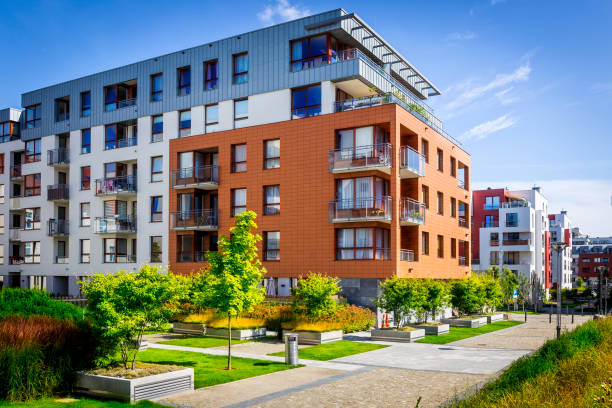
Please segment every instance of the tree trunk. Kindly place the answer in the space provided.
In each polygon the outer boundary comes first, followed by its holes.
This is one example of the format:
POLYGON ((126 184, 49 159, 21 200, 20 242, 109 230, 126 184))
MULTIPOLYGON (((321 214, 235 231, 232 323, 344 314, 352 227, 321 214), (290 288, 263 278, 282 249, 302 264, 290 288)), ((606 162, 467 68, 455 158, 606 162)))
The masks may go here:
POLYGON ((227 370, 231 370, 231 314, 228 313, 228 351, 227 370))

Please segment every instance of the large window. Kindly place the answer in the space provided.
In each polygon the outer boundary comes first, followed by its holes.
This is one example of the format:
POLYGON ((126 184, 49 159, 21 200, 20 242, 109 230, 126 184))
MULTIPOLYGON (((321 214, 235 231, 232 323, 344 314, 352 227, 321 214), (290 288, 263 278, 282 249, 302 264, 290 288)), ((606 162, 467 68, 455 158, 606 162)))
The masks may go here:
POLYGON ((384 198, 388 195, 389 187, 388 181, 378 177, 371 176, 365 177, 341 179, 336 180, 336 198, 338 201, 337 207, 339 210, 360 208, 373 208, 390 210, 386 208, 388 205, 384 198))
POLYGON ((82 263, 86 264, 90 263, 90 240, 88 239, 80 239, 80 263, 82 263))
POLYGON ((40 241, 34 241, 32 242, 25 242, 24 247, 24 263, 29 264, 36 264, 40 263, 40 241))
POLYGON ((150 262, 155 263, 162 262, 162 236, 150 236, 150 262))
POLYGON ((210 105, 206 106, 205 115, 206 133, 216 132, 218 129, 218 104, 213 104, 215 105, 210 105))
POLYGON ((264 232, 264 261, 280 261, 280 231, 270 231, 268 232, 264 232))
POLYGON ((485 216, 484 227, 486 228, 490 227, 494 227, 494 216, 492 215, 487 215, 485 216))
POLYGON ((390 259, 389 242, 390 238, 389 230, 378 228, 344 228, 336 230, 336 260, 390 259))
POLYGON ((487 196, 489 197, 485 197, 485 210, 494 209, 499 209, 500 205, 500 197, 498 196, 487 196))
POLYGON ((421 141, 421 154, 424 156, 426 163, 429 163, 429 145, 427 140, 423 139, 421 141))
POLYGON ((428 186, 422 185, 421 192, 422 201, 425 205, 426 208, 429 209, 429 190, 428 186))
POLYGON ((81 98, 81 116, 83 117, 87 117, 91 115, 91 91, 87 91, 80 94, 81 98))
POLYGON ((162 196, 154 196, 152 197, 151 198, 151 209, 150 218, 151 222, 161 222, 163 219, 163 212, 162 214, 163 209, 162 196))
POLYGON ((233 55, 233 83, 236 84, 246 83, 248 80, 248 73, 249 65, 248 52, 233 55))
POLYGON ((280 185, 272 185, 270 186, 264 186, 264 215, 271 215, 280 214, 280 185))
POLYGON ((248 113, 248 99, 234 100, 234 127, 239 128, 247 125, 248 113))
POLYGON ((450 200, 450 216, 454 218, 456 218, 457 214, 456 205, 456 199, 453 197, 451 197, 450 200))
POLYGON ((40 207, 36 208, 29 208, 25 209, 24 214, 24 230, 40 230, 40 207))
POLYGON ((84 227, 86 226, 90 226, 91 224, 90 209, 90 203, 88 202, 82 202, 84 203, 80 203, 80 226, 84 227))
POLYGON ((163 140, 163 115, 157 115, 152 117, 152 135, 151 142, 159 142, 163 140))
POLYGON ((184 67, 178 69, 177 73, 178 79, 177 77, 178 89, 178 96, 190 95, 191 85, 191 74, 190 67, 184 67))
POLYGON ((232 164, 231 169, 233 173, 240 172, 245 172, 247 169, 247 144, 239 144, 237 145, 232 145, 231 153, 232 155, 232 164))
POLYGON ((151 101, 161 101, 163 98, 163 76, 162 72, 157 74, 151 75, 151 101))
POLYGON ((218 83, 218 60, 211 60, 213 61, 208 61, 204 63, 204 90, 210 90, 217 89, 218 83))
POLYGON ((37 104, 26 107, 25 120, 25 125, 26 129, 38 127, 41 125, 41 104, 37 104))
POLYGON ((240 189, 232 189, 231 215, 235 216, 242 213, 246 211, 246 202, 247 188, 242 188, 240 189))
POLYGON ((326 64, 334 60, 336 54, 335 50, 337 47, 335 38, 325 34, 300 40, 296 40, 291 43, 291 65, 293 71, 297 71, 326 64))
POLYGON ((0 142, 7 142, 13 140, 19 139, 19 123, 10 121, 0 122, 0 142))
POLYGON ((437 255, 439 258, 443 258, 444 256, 444 239, 442 235, 438 235, 437 238, 437 255))
POLYGON ((88 190, 90 189, 91 179, 90 175, 91 171, 90 166, 84 166, 82 167, 81 168, 81 190, 88 190))
POLYGON ((163 157, 161 156, 151 157, 151 182, 159 182, 163 180, 163 157))
POLYGON ((40 196, 41 186, 41 173, 25 175, 25 197, 36 196, 40 196))
POLYGON ((81 154, 86 154, 91 152, 91 129, 82 129, 81 132, 81 154))
POLYGON ((518 213, 507 213, 506 216, 506 227, 517 227, 518 225, 518 213))
POLYGON ((104 88, 105 106, 105 111, 111 111, 135 105, 137 96, 137 80, 132 80, 107 86, 104 88))
POLYGON ((186 137, 191 135, 191 110, 184 110, 186 111, 181 111, 179 114, 179 137, 186 137))
POLYGON ((25 163, 29 163, 38 162, 41 160, 41 138, 30 140, 25 142, 25 163))
POLYGON ((422 232, 421 243, 421 253, 424 255, 429 255, 429 233, 427 232, 422 232))
POLYGON ((443 165, 444 161, 443 156, 443 151, 439 149, 437 149, 437 170, 442 171, 443 171, 443 165))
POLYGON ((114 238, 104 238, 104 263, 123 263, 128 262, 127 241, 126 239, 114 238))
POLYGON ((443 215, 443 205, 444 207, 443 200, 443 193, 439 192, 437 192, 437 212, 439 215, 443 215))
POLYGON ((321 86, 319 84, 309 86, 295 89, 292 90, 292 118, 295 119, 313 116, 317 116, 321 114, 321 86))
POLYGON ((280 139, 275 139, 271 140, 264 141, 264 169, 280 168, 280 139))

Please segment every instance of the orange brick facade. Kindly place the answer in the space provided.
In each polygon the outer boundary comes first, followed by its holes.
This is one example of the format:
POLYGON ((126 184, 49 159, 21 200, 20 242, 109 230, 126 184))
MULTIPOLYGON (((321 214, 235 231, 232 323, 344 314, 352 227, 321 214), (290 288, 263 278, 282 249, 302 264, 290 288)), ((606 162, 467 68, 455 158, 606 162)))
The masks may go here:
MULTIPOLYGON (((178 156, 180 152, 217 148, 219 172, 218 200, 219 234, 227 232, 233 221, 230 215, 231 188, 247 188, 247 208, 257 213, 258 234, 267 231, 280 231, 280 261, 263 261, 268 277, 297 277, 314 272, 345 278, 427 277, 446 279, 467 277, 471 268, 458 264, 459 247, 455 252, 451 250, 451 238, 468 243, 464 251, 465 265, 469 265, 470 215, 469 169, 471 157, 459 147, 430 128, 396 103, 357 110, 170 140, 170 169, 178 169, 178 156), (390 142, 393 146, 393 161, 390 175, 380 171, 375 171, 334 174, 329 171, 329 151, 335 148, 335 130, 377 125, 389 130, 390 142), (329 201, 335 199, 335 179, 347 177, 360 177, 364 175, 375 175, 389 180, 389 195, 393 197, 391 222, 355 222, 336 224, 329 221, 329 201), (390 230, 390 260, 335 260, 335 229, 345 227, 362 227, 376 226, 390 230), (400 146, 407 145, 420 151, 422 138, 428 141, 429 158, 424 178, 400 179, 400 146), (429 208, 426 212, 426 223, 421 226, 400 226, 400 197, 409 197, 423 202, 422 185, 429 187, 429 208), (262 215, 265 185, 280 185, 281 210, 279 215, 262 215), (280 168, 264 170, 264 140, 280 139, 280 168), (231 145, 247 143, 247 172, 231 173, 231 145), (460 226, 456 217, 451 217, 451 197, 466 204, 466 226, 460 226), (465 188, 459 187, 456 177, 451 176, 451 157, 466 166, 465 188), (422 231, 429 233, 429 255, 421 254, 422 231), (414 262, 400 260, 400 249, 414 250, 414 262), (436 203, 437 192, 443 193, 443 215, 437 214, 436 203), (442 235, 444 244, 443 257, 438 258, 437 235, 442 235), (438 171, 436 154, 438 148, 443 152, 443 171, 438 171)), ((201 268, 203 264, 192 262, 177 262, 177 235, 194 233, 171 230, 169 232, 169 257, 171 270, 180 273, 190 273, 201 268)), ((177 195, 186 190, 175 190, 170 186, 170 212, 177 211, 177 195)))

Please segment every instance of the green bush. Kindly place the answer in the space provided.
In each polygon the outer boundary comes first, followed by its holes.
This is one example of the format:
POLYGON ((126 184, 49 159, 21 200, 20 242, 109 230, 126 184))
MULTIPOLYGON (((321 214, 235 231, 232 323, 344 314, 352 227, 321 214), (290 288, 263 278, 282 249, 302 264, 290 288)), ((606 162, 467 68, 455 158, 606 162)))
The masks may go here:
POLYGON ((68 320, 77 321, 83 319, 83 310, 75 305, 66 302, 54 300, 44 291, 33 289, 8 288, 0 291, 0 319, 11 316, 28 316, 41 315, 55 318, 59 320, 68 320))
POLYGON ((453 282, 450 292, 451 302, 452 306, 459 311, 460 314, 474 314, 479 312, 484 305, 484 293, 481 285, 477 277, 473 276, 467 279, 463 279, 453 282))
POLYGON ((312 273, 306 278, 299 278, 297 287, 294 288, 293 295, 295 299, 294 304, 294 311, 298 314, 302 314, 307 316, 312 319, 316 319, 334 314, 336 307, 336 300, 331 297, 341 292, 338 286, 338 278, 324 276, 320 274, 312 273))

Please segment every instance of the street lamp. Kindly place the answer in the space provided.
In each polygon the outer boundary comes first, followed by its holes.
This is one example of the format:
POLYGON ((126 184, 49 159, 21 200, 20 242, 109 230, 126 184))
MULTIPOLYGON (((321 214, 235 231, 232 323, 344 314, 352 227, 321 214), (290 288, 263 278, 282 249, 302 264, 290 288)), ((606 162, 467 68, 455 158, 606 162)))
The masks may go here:
POLYGON ((557 338, 559 338, 561 333, 561 292, 562 270, 562 264, 561 255, 563 251, 567 246, 566 242, 561 241, 559 242, 555 242, 551 244, 553 248, 557 253, 557 267, 558 271, 557 276, 557 325, 556 329, 557 333, 557 338))
MULTIPOLYGON (((602 311, 603 301, 603 290, 604 286, 603 279, 604 272, 607 268, 604 266, 600 266, 596 268, 599 270, 599 280, 598 284, 599 288, 599 299, 598 306, 599 314, 601 314, 605 313, 605 310, 602 311)), ((607 287, 607 277, 606 279, 606 285, 607 287)), ((607 292, 607 288, 606 287, 606 292, 607 292)), ((606 304, 606 308, 607 310, 607 306, 606 304)), ((606 299, 607 301, 607 296, 606 299)))

